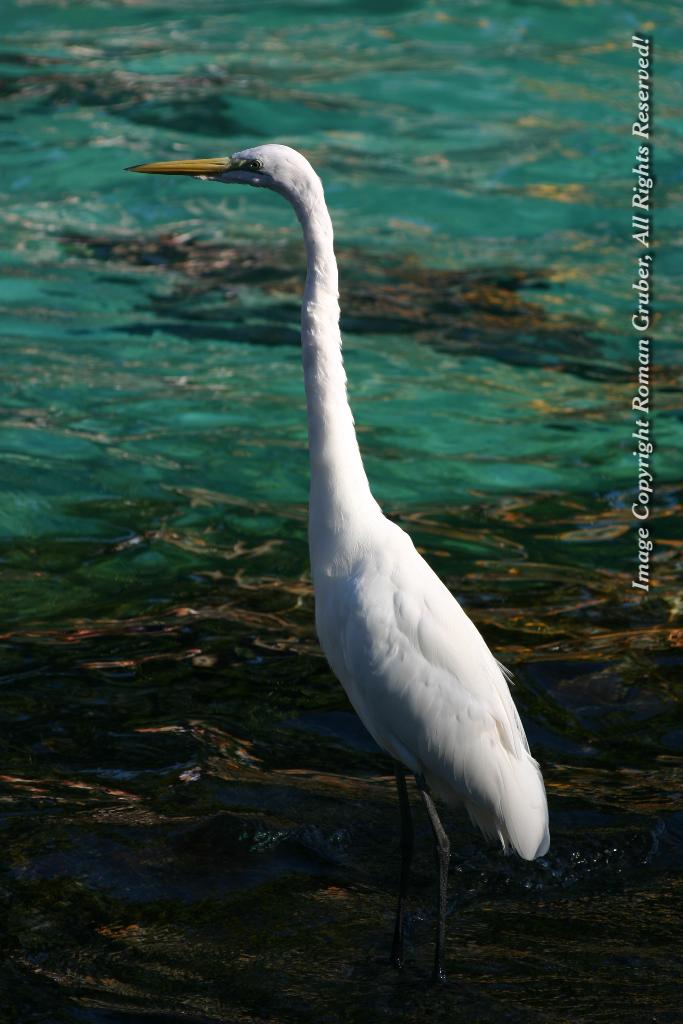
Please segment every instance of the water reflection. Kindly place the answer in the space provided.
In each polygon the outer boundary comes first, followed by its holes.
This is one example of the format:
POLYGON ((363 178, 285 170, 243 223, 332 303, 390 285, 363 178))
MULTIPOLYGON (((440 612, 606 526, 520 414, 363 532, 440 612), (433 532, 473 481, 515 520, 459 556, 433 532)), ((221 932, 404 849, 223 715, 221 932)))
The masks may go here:
MULTIPOLYGON (((350 1006, 350 1013, 399 1013, 398 1019, 418 1020, 428 1004, 432 870, 427 822, 420 821, 416 879, 411 902, 409 967, 397 978, 385 964, 397 867, 396 812, 390 768, 344 702, 315 645, 304 539, 296 547, 296 574, 266 572, 285 537, 224 549, 179 529, 142 538, 143 544, 163 550, 167 573, 178 557, 193 556, 191 577, 159 603, 156 579, 138 581, 140 606, 151 600, 153 610, 122 618, 82 618, 48 628, 18 628, 5 638, 12 671, 5 676, 6 712, 14 722, 3 782, 7 904, 16 968, 38 981, 20 997, 38 1007, 47 990, 75 1000, 90 1021, 154 1011, 178 1020, 178 998, 197 1019, 216 1019, 263 1010, 287 1015, 294 999, 307 1020, 350 1006)), ((486 504, 486 528, 473 528, 470 513, 437 508, 403 517, 433 562, 467 604, 492 644, 517 673, 516 695, 548 782, 553 828, 552 850, 536 864, 526 864, 485 846, 465 821, 450 817, 454 861, 448 958, 453 988, 439 1005, 456 1020, 500 1010, 521 971, 535 982, 515 997, 519 1020, 555 1005, 557 983, 570 970, 576 1003, 589 1011, 588 982, 606 987, 615 963, 644 964, 660 990, 675 983, 675 966, 651 937, 676 927, 672 892, 682 851, 678 672, 669 644, 670 626, 623 601, 624 581, 607 570, 587 573, 528 557, 543 535, 555 546, 568 509, 548 519, 546 501, 486 504), (649 923, 634 926, 634 907, 649 923)), ((652 1006, 654 981, 633 976, 633 992, 652 1006)), ((590 519, 588 509, 573 500, 574 524, 590 519)), ((57 564, 63 555, 57 543, 43 553, 57 564)), ((119 559, 138 547, 117 543, 119 559)))

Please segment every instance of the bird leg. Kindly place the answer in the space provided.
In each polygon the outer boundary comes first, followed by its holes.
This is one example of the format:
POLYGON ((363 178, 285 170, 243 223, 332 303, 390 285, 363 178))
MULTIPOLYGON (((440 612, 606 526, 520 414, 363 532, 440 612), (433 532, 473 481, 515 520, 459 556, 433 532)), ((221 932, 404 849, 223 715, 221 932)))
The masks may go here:
POLYGON ((434 980, 438 982, 446 982, 444 967, 445 935, 448 873, 450 854, 450 842, 441 822, 424 777, 418 774, 416 781, 425 804, 432 828, 434 836, 438 870, 438 917, 436 939, 436 948, 434 968, 434 980))
POLYGON ((410 868, 413 852, 413 826, 404 770, 399 763, 395 761, 395 773, 401 817, 401 864, 400 885, 395 927, 391 957, 392 964, 397 968, 401 968, 403 964, 404 926, 404 918, 410 868))

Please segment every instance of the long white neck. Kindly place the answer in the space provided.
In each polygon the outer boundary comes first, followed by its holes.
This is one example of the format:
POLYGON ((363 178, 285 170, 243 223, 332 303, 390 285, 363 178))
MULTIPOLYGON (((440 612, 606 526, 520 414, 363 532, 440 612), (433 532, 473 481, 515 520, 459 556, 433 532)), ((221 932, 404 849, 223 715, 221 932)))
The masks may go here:
POLYGON ((352 413, 348 401, 339 327, 338 274, 333 245, 333 231, 321 184, 316 175, 297 196, 294 205, 303 228, 307 258, 307 274, 302 309, 302 354, 307 404, 311 481, 310 485, 309 534, 313 570, 326 569, 332 551, 339 552, 339 541, 342 537, 350 544, 358 543, 369 516, 381 513, 371 494, 357 441, 352 413))

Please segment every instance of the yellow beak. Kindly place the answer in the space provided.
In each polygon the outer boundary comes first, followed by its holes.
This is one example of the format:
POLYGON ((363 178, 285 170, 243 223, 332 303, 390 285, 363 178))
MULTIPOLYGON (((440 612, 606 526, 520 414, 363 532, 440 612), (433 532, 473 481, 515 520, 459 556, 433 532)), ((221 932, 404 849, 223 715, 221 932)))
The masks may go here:
POLYGON ((239 169, 233 165, 239 162, 228 157, 193 159, 187 159, 163 162, 146 163, 129 167, 125 170, 142 173, 196 176, 216 176, 232 169, 239 169))

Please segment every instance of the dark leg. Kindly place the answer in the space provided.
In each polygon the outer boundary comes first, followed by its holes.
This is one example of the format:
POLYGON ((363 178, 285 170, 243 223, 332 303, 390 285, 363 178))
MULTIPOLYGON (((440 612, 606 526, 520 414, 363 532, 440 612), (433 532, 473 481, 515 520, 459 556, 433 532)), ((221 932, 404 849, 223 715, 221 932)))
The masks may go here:
POLYGON ((403 939, 405 906, 409 879, 409 873, 413 851, 413 827, 405 776, 402 766, 395 762, 395 772, 401 816, 401 865, 400 886, 394 936, 391 957, 391 963, 399 969, 403 964, 403 939))
POLYGON ((450 854, 450 843, 442 825, 435 806, 426 783, 423 777, 417 776, 416 780, 429 816, 435 840, 438 870, 438 916, 434 973, 434 980, 443 983, 446 979, 444 967, 445 933, 448 873, 450 854))

